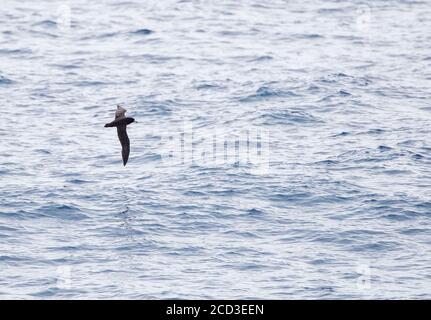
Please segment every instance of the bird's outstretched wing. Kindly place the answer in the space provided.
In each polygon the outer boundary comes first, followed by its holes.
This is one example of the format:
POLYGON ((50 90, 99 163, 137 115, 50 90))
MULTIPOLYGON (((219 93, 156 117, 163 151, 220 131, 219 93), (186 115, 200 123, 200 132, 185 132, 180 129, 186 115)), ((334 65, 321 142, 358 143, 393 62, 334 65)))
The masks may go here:
POLYGON ((122 151, 123 165, 125 166, 127 164, 130 152, 130 141, 127 134, 126 125, 122 125, 124 126, 118 126, 117 128, 117 132, 120 142, 122 146, 122 151))
POLYGON ((117 108, 115 115, 115 119, 121 118, 125 117, 125 112, 126 114, 127 110, 118 105, 117 108))

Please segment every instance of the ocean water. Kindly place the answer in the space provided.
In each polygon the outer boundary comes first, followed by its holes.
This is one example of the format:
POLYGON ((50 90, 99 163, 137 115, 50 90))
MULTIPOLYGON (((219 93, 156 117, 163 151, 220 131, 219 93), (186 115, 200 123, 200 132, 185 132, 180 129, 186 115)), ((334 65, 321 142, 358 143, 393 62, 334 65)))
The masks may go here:
POLYGON ((218 298, 243 299, 354 299, 431 298, 431 129, 431 3, 427 1, 259 1, 255 0, 147 1, 2 1, 0 8, 0 93, 2 97, 0 123, 0 298, 29 299, 159 299, 174 298, 195 299, 218 298), (138 122, 128 127, 132 151, 127 167, 122 167, 121 148, 114 129, 102 126, 111 121, 120 102, 138 122))

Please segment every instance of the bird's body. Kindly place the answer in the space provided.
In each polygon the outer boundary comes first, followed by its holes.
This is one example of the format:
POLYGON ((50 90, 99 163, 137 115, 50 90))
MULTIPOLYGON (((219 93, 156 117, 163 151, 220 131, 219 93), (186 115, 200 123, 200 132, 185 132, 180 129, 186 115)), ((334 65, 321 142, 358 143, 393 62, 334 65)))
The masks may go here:
POLYGON ((122 146, 122 153, 123 163, 124 167, 127 164, 130 152, 130 141, 127 134, 127 128, 126 130, 127 125, 131 124, 131 123, 135 122, 134 118, 129 117, 125 117, 125 113, 128 111, 123 108, 117 105, 117 110, 115 116, 115 120, 109 123, 105 124, 105 127, 116 127, 117 131, 118 137, 122 146))

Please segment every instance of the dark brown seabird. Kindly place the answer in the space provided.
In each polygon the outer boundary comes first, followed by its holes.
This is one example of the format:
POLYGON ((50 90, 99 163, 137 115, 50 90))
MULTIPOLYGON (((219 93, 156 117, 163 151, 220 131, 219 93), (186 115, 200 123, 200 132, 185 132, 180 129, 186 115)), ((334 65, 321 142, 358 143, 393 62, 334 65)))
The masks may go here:
POLYGON ((118 137, 122 146, 122 157, 124 166, 127 164, 130 152, 130 141, 128 137, 126 127, 131 123, 135 122, 135 119, 130 117, 126 117, 125 114, 128 111, 119 105, 117 105, 117 109, 115 115, 115 120, 109 123, 105 124, 104 128, 105 127, 117 127, 117 131, 118 137))

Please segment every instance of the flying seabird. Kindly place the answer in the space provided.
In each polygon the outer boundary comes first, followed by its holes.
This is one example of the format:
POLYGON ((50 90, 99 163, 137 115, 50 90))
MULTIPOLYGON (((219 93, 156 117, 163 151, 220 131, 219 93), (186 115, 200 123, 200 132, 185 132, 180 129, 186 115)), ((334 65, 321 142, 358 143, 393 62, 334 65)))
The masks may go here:
POLYGON ((117 127, 117 131, 118 137, 122 146, 122 157, 124 166, 127 164, 130 152, 130 141, 127 134, 126 126, 136 121, 135 119, 130 117, 126 117, 125 114, 128 111, 117 104, 117 109, 115 115, 115 120, 109 123, 105 124, 104 128, 105 127, 117 127))

